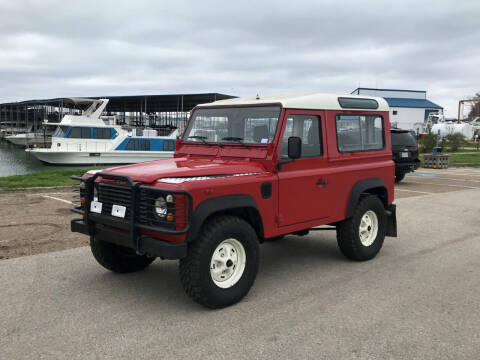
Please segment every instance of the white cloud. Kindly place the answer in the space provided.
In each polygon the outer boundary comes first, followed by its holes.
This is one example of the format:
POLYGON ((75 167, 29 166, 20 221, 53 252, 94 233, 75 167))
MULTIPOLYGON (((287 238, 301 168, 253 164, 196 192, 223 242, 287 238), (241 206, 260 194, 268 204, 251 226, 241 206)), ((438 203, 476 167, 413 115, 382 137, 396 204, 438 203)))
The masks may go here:
POLYGON ((448 115, 455 116, 457 100, 479 91, 480 31, 478 24, 480 5, 477 1, 363 1, 228 2, 208 1, 197 2, 185 1, 167 2, 137 1, 133 3, 113 1, 14 1, 0 0, 0 101, 67 96, 119 95, 157 93, 220 92, 237 95, 295 92, 349 92, 358 86, 428 90, 428 98, 446 108, 448 115))

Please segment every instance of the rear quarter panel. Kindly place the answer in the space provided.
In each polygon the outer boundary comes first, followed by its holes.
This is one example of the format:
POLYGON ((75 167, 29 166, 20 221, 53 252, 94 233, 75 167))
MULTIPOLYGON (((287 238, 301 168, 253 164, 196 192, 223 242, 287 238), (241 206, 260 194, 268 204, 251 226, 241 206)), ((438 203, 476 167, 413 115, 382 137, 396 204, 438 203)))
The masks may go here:
POLYGON ((370 178, 378 178, 385 184, 388 194, 388 205, 394 201, 394 182, 395 166, 392 159, 391 144, 391 140, 389 134, 390 125, 388 112, 362 111, 326 111, 326 127, 328 143, 327 145, 328 151, 329 166, 331 182, 331 190, 335 193, 331 222, 344 220, 351 192, 355 184, 362 180, 370 178), (343 153, 338 150, 336 123, 336 116, 341 114, 356 115, 378 115, 383 118, 384 134, 384 146, 382 150, 343 153))

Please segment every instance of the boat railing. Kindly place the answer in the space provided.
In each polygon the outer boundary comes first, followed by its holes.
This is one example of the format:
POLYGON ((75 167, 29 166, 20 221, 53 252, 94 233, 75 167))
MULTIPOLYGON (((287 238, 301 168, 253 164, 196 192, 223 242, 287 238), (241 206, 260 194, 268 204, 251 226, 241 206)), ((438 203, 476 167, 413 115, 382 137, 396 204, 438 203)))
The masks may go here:
POLYGON ((56 148, 57 151, 78 152, 88 152, 92 153, 101 152, 106 152, 107 150, 107 143, 103 142, 85 142, 83 143, 65 143, 60 147, 56 148))

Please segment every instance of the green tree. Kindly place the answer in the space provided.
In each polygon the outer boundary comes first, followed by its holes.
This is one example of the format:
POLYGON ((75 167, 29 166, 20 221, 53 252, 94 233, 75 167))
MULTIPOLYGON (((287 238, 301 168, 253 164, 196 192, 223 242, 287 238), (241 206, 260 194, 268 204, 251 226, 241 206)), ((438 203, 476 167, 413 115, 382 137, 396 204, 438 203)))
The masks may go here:
POLYGON ((423 153, 430 153, 437 144, 438 136, 430 133, 425 136, 419 140, 420 152, 423 153))
POLYGON ((446 143, 449 149, 449 151, 454 152, 458 151, 460 148, 464 146, 466 142, 466 137, 462 134, 457 132, 457 133, 450 134, 445 137, 446 143))

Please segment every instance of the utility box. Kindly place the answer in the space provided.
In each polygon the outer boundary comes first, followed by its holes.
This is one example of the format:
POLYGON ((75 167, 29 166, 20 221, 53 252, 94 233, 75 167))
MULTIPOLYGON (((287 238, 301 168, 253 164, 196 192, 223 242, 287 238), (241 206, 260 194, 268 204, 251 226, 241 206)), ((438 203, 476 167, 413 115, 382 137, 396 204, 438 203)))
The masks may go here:
POLYGON ((448 168, 449 162, 449 155, 444 154, 440 154, 436 153, 438 154, 433 154, 429 155, 425 154, 424 157, 424 163, 423 167, 426 168, 444 169, 448 168))

